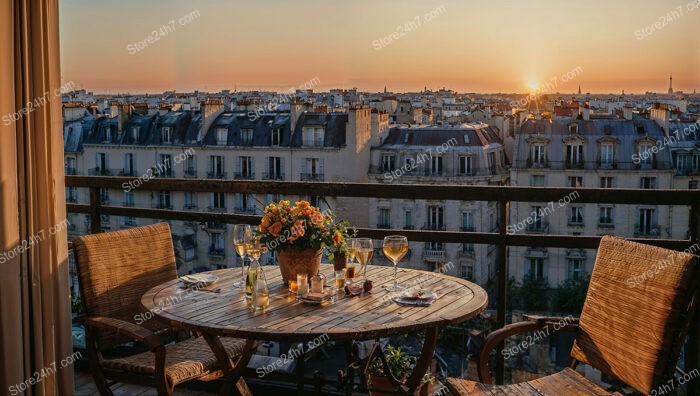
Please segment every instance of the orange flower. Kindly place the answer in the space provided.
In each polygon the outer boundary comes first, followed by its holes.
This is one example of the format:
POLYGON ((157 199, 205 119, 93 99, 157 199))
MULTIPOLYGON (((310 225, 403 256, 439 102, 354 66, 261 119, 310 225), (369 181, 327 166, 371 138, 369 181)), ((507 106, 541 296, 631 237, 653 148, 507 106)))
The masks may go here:
POLYGON ((271 225, 268 230, 272 235, 277 236, 278 236, 282 229, 282 224, 278 221, 271 225))
POLYGON ((267 229, 269 226, 269 224, 270 220, 268 216, 264 216, 261 221, 259 228, 260 228, 260 232, 264 233, 267 229))
POLYGON ((296 220, 293 225, 291 235, 288 241, 292 242, 299 238, 303 237, 305 233, 302 220, 296 220))
POLYGON ((342 236, 340 232, 339 231, 335 231, 332 240, 335 246, 339 246, 341 244, 342 240, 342 236))

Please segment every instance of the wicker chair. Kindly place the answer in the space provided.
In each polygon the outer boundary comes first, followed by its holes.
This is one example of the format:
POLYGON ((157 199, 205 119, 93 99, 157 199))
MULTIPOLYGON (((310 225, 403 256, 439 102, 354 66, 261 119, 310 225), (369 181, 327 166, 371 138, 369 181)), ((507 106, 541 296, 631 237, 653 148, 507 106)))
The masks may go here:
POLYGON ((577 323, 564 325, 564 330, 575 331, 577 335, 572 349, 569 367, 558 373, 524 383, 502 386, 492 385, 487 361, 491 350, 510 336, 542 329, 558 329, 562 323, 558 318, 530 317, 525 321, 509 325, 489 334, 477 358, 480 383, 448 377, 447 384, 453 394, 466 395, 606 395, 610 394, 574 371, 579 362, 589 364, 605 374, 616 378, 644 394, 650 394, 672 376, 697 300, 696 270, 697 258, 691 255, 606 236, 601 241, 582 313, 577 323), (631 281, 646 273, 646 279, 641 282, 631 281))
MULTIPOLYGON (((86 315, 82 320, 86 329, 87 352, 94 379, 101 395, 113 395, 109 387, 116 381, 157 387, 158 395, 170 395, 176 385, 195 379, 207 381, 223 377, 223 372, 218 368, 217 359, 204 338, 191 338, 175 343, 166 345, 161 337, 175 335, 181 332, 153 319, 145 321, 136 319, 151 316, 140 316, 145 312, 140 303, 141 296, 149 289, 167 281, 177 278, 177 273, 170 229, 166 222, 154 225, 107 233, 83 236, 75 239, 73 244, 76 258, 82 297, 86 315), (133 340, 141 341, 150 350, 136 355, 105 360, 102 350, 133 340), (143 321, 142 325, 135 324, 143 321)), ((250 357, 252 346, 250 341, 223 337, 220 342, 229 357, 230 366, 237 369, 226 371, 226 383, 237 381, 239 393, 246 383, 239 381, 243 355, 250 357)))

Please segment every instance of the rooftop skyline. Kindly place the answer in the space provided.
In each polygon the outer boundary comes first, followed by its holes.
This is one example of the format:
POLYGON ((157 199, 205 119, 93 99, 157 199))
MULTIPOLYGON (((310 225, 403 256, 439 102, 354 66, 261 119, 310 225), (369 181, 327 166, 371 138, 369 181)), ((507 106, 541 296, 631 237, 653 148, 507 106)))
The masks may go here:
POLYGON ((171 90, 217 91, 223 89, 288 91, 318 77, 314 90, 356 87, 363 91, 418 91, 445 87, 461 92, 526 92, 554 81, 548 92, 573 93, 580 87, 584 93, 621 93, 667 92, 671 72, 675 90, 691 93, 700 86, 700 53, 694 40, 700 33, 700 11, 687 2, 659 4, 650 0, 607 2, 598 0, 582 3, 537 0, 530 2, 498 1, 463 2, 451 1, 429 3, 412 0, 400 3, 378 0, 368 3, 307 1, 236 4, 223 1, 192 2, 155 0, 147 2, 98 3, 85 0, 64 0, 60 2, 62 82, 74 81, 77 87, 101 93, 155 93, 171 90), (573 70, 579 70, 572 79, 561 78, 573 70), (660 28, 653 26, 662 18, 667 20, 660 28))

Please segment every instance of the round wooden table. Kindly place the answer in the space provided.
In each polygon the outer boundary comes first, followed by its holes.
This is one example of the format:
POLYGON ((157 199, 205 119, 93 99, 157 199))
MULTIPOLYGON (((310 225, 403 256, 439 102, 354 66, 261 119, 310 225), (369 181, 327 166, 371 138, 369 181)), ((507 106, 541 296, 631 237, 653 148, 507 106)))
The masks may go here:
MULTIPOLYGON (((318 305, 302 304, 283 284, 278 266, 263 266, 270 293, 270 305, 266 310, 254 312, 248 309, 244 297, 244 289, 233 287, 233 283, 241 279, 241 268, 220 270, 208 272, 219 277, 219 281, 205 289, 220 289, 219 293, 200 291, 186 293, 179 280, 169 281, 150 290, 141 298, 143 307, 171 325, 200 332, 206 337, 224 368, 234 369, 218 340, 218 336, 236 337, 251 340, 288 341, 308 341, 321 337, 332 340, 364 340, 423 330, 427 333, 423 349, 413 372, 406 382, 406 391, 411 392, 416 389, 428 368, 435 349, 439 326, 466 321, 485 309, 488 301, 486 292, 476 284, 462 279, 431 272, 399 268, 398 278, 401 285, 427 289, 438 294, 438 300, 428 307, 400 305, 391 300, 396 294, 385 290, 393 281, 393 267, 367 266, 367 278, 373 281, 373 291, 354 297, 346 296, 318 305)), ((321 271, 327 278, 327 284, 334 285, 333 266, 321 265, 321 271)))

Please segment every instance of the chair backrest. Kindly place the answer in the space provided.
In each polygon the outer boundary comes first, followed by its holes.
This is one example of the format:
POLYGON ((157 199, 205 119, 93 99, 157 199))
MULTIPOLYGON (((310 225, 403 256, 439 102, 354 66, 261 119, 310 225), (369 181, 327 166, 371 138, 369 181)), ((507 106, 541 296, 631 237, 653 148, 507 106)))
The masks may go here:
MULTIPOLYGON (((73 243, 79 278, 80 288, 84 307, 87 316, 98 316, 114 318, 141 325, 152 330, 161 330, 168 327, 149 316, 138 316, 145 312, 140 303, 142 295, 151 288, 170 280, 177 278, 177 272, 170 227, 166 222, 120 231, 83 236, 75 239, 73 243), (137 316, 151 319, 139 324, 137 316)), ((127 340, 107 333, 100 335, 98 342, 101 348, 114 346, 127 340)))
POLYGON ((689 254, 632 242, 618 238, 607 236, 601 240, 580 320, 580 327, 571 354, 574 359, 589 364, 607 374, 615 377, 644 394, 649 394, 673 373, 695 304, 697 284, 693 288, 697 258, 689 254))

